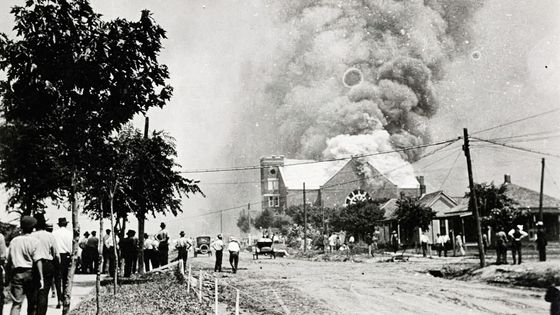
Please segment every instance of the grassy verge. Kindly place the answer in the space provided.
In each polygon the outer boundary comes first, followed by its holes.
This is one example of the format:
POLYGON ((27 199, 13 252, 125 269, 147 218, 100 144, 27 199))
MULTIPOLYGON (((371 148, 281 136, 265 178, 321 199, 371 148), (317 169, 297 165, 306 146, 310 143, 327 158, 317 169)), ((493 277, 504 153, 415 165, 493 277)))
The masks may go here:
MULTIPOLYGON (((118 288, 117 296, 112 294, 112 285, 108 282, 102 286, 100 301, 101 307, 101 314, 109 314, 113 315, 120 314, 207 314, 212 313, 211 307, 206 303, 199 304, 197 298, 193 293, 187 295, 186 285, 177 279, 177 278, 172 272, 162 273, 148 274, 124 280, 118 288)), ((73 315, 87 315, 96 313, 96 308, 95 291, 93 291, 90 297, 86 298, 79 306, 70 313, 73 315)))

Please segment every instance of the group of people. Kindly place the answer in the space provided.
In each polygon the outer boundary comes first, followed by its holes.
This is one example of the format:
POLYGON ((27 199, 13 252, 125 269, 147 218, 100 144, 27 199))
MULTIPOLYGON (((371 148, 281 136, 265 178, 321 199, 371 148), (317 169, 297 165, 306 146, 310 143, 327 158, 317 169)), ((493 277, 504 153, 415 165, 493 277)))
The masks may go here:
MULTIPOLYGON (((5 268, 6 272, 5 276, 7 281, 0 281, 0 285, 3 289, 4 282, 8 282, 10 286, 10 293, 12 300, 11 315, 19 314, 24 300, 27 299, 28 314, 34 314, 43 315, 47 313, 49 293, 54 283, 58 299, 57 308, 61 308, 65 292, 70 264, 70 256, 72 248, 72 232, 66 228, 68 223, 65 218, 59 218, 58 223, 59 229, 53 231, 52 225, 48 225, 43 214, 38 212, 34 217, 28 216, 22 217, 20 222, 21 234, 12 239, 8 251, 6 247, 4 236, 0 234, 0 262, 5 268)), ((3 305, 4 295, 0 294, 0 305, 3 305)))
POLYGON ((238 269, 240 246, 238 241, 235 237, 231 236, 229 242, 226 246, 223 240, 222 234, 218 234, 215 240, 211 243, 211 248, 214 252, 215 260, 214 272, 222 272, 222 267, 223 251, 227 248, 228 253, 229 251, 229 262, 232 269, 232 273, 236 273, 238 269))

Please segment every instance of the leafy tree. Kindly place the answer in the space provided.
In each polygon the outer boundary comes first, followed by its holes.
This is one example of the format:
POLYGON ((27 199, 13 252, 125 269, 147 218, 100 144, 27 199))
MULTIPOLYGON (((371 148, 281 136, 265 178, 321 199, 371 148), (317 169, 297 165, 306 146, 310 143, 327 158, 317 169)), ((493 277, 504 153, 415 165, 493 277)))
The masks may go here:
POLYGON ((172 88, 164 82, 169 76, 167 68, 157 61, 165 31, 155 24, 148 11, 143 11, 139 21, 133 22, 122 19, 105 22, 92 9, 87 0, 27 0, 24 6, 14 6, 11 12, 15 17, 14 29, 18 38, 11 40, 4 34, 0 35, 0 69, 6 73, 6 79, 0 81, 1 113, 3 117, 0 130, 2 140, 7 141, 1 150, 0 179, 11 190, 10 203, 19 205, 25 214, 35 207, 42 207, 44 198, 67 198, 70 203, 74 238, 72 261, 65 293, 63 314, 68 314, 80 232, 76 197, 84 188, 83 183, 89 154, 112 133, 137 114, 155 106, 162 107, 171 97, 172 88))
POLYGON ((437 213, 430 208, 422 205, 417 198, 405 197, 397 200, 397 208, 395 212, 395 215, 401 226, 409 235, 418 228, 424 230, 428 230, 431 222, 437 213))
MULTIPOLYGON (((324 208, 316 206, 306 206, 307 218, 307 223, 317 229, 323 229, 323 219, 326 219, 329 214, 333 212, 333 210, 328 208, 324 208)), ((285 214, 291 217, 294 223, 303 226, 304 224, 304 213, 302 204, 295 206, 290 206, 285 210, 285 214)))
MULTIPOLYGON (((495 186, 493 182, 491 183, 475 183, 474 188, 476 195, 477 203, 481 218, 482 225, 486 226, 490 226, 494 229, 502 228, 507 229, 516 224, 523 224, 527 222, 530 216, 529 211, 517 208, 517 202, 506 195, 507 185, 495 186)), ((469 210, 474 211, 474 205, 470 199, 469 210)), ((465 196, 469 198, 470 192, 466 192, 465 196)))
POLYGON ((271 227, 273 227, 274 221, 274 214, 271 210, 267 209, 264 209, 263 211, 256 216, 254 223, 255 227, 260 228, 267 229, 271 227))
POLYGON ((336 230, 344 230, 358 236, 363 235, 374 230, 374 228, 384 217, 384 210, 379 207, 382 203, 381 199, 376 201, 367 201, 349 205, 338 210, 333 217, 332 222, 333 228, 336 230))
POLYGON ((250 216, 247 214, 243 212, 239 215, 237 222, 237 225, 241 232, 245 233, 249 233, 251 229, 251 227, 250 216))

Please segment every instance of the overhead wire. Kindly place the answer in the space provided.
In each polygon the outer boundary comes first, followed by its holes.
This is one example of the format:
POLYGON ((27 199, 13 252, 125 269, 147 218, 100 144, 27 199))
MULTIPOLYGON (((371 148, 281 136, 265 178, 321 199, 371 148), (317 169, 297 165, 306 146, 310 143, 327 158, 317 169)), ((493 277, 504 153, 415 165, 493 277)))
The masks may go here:
POLYGON ((560 108, 556 108, 551 110, 550 110, 533 115, 518 119, 504 123, 491 127, 476 131, 471 133, 471 135, 477 134, 497 129, 514 124, 524 121, 542 116, 558 111, 560 111, 560 108))
POLYGON ((510 144, 502 143, 486 139, 474 137, 471 138, 484 142, 490 143, 496 145, 518 150, 532 153, 537 154, 559 158, 560 158, 560 155, 539 151, 523 147, 511 145, 510 144))

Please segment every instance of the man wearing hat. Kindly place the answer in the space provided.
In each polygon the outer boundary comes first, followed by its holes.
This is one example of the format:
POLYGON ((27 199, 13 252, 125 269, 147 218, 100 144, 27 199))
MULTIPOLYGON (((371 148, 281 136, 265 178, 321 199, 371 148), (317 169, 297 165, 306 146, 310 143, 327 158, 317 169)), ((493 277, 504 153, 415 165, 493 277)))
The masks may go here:
POLYGON ((539 252, 539 261, 546 261, 546 249, 547 243, 546 236, 543 223, 544 222, 540 221, 536 223, 537 229, 536 237, 537 236, 536 242, 537 248, 539 252))
POLYGON ((216 239, 214 241, 211 246, 212 248, 215 252, 215 265, 214 272, 221 272, 222 270, 222 259, 224 244, 222 240, 222 235, 218 234, 216 239))
POLYGON ((180 237, 177 241, 175 246, 178 251, 178 259, 183 261, 183 271, 187 270, 186 269, 188 256, 188 252, 190 248, 192 245, 189 240, 185 236, 184 230, 180 232, 180 237))
POLYGON ((58 271, 58 267, 60 263, 56 240, 52 234, 46 231, 47 225, 44 215, 41 213, 35 214, 35 219, 37 220, 36 231, 31 234, 39 241, 35 251, 36 259, 41 262, 42 268, 38 270, 44 280, 44 286, 41 288, 36 288, 37 306, 37 315, 44 315, 47 313, 49 293, 53 282, 54 276, 58 271))
POLYGON ((39 244, 39 240, 31 234, 37 222, 35 218, 28 216, 23 216, 20 222, 20 226, 22 231, 22 235, 15 237, 10 244, 7 262, 7 269, 9 274, 10 284, 10 292, 12 300, 12 305, 11 314, 19 314, 24 299, 27 298, 28 304, 28 314, 34 314, 36 305, 35 292, 37 288, 41 289, 45 287, 42 269, 43 271, 42 261, 37 250, 39 244), (34 283, 33 274, 33 267, 34 263, 37 267, 38 273, 38 281, 34 283))
POLYGON ((235 274, 238 268, 239 255, 240 247, 239 242, 232 236, 231 235, 230 240, 230 241, 228 245, 229 257, 229 261, 232 268, 232 272, 235 274))

